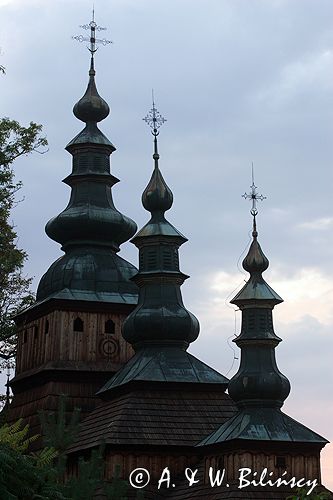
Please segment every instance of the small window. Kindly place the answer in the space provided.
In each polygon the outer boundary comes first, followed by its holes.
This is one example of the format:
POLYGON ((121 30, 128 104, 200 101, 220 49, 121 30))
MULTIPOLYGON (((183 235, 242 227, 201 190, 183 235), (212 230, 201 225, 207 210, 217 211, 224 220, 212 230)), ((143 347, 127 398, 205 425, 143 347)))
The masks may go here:
POLYGON ((23 339, 23 343, 26 343, 27 341, 27 330, 24 330, 23 339))
POLYGON ((45 322, 45 326, 44 330, 45 334, 48 334, 49 332, 49 322, 47 319, 45 322))
POLYGON ((224 456, 219 456, 221 457, 217 457, 217 468, 219 469, 223 469, 224 467, 225 462, 224 460, 224 456))
POLYGON ((38 337, 38 327, 36 324, 34 327, 33 325, 33 331, 34 339, 35 341, 38 337))
POLYGON ((276 466, 277 468, 281 468, 285 469, 286 467, 286 458, 283 456, 277 456, 276 459, 276 466))
POLYGON ((84 326, 84 324, 81 318, 77 317, 73 322, 73 331, 79 332, 83 332, 84 326))
POLYGON ((105 333, 110 334, 114 334, 115 332, 115 323, 110 319, 105 322, 105 333))

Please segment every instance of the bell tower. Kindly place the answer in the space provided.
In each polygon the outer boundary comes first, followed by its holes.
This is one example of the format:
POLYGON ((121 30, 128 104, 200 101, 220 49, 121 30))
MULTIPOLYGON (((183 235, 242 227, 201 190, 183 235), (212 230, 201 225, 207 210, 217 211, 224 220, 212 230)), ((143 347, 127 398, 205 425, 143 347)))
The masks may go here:
POLYGON ((116 148, 96 125, 109 115, 109 106, 98 93, 95 81, 95 61, 96 43, 101 42, 105 45, 109 41, 96 39, 96 31, 102 30, 93 20, 82 28, 90 29, 90 37, 74 37, 81 41, 88 40, 91 55, 88 86, 84 96, 74 105, 73 114, 86 125, 83 129, 65 148, 72 156, 72 172, 62 181, 71 188, 70 200, 66 208, 46 224, 46 234, 61 245, 64 255, 54 262, 40 280, 35 304, 18 315, 16 319, 18 330, 18 345, 15 376, 11 383, 14 396, 8 415, 10 421, 23 417, 29 422, 33 432, 38 432, 39 421, 37 412, 42 409, 51 410, 56 408, 59 394, 66 394, 69 398, 69 411, 77 405, 84 413, 95 407, 97 400, 95 393, 133 354, 132 348, 121 336, 122 323, 137 304, 137 286, 131 279, 137 271, 134 266, 119 256, 120 245, 130 239, 136 233, 136 224, 115 208, 112 196, 112 188, 119 180, 110 172, 110 157, 116 148))
MULTIPOLYGON (((258 213, 256 202, 265 198, 257 193, 257 188, 252 179, 251 194, 242 195, 252 201, 251 214, 253 218, 252 233, 252 241, 247 254, 242 263, 244 270, 249 273, 249 278, 242 288, 230 302, 240 309, 242 317, 241 332, 234 341, 241 351, 241 357, 239 369, 229 382, 228 387, 229 395, 236 404, 237 411, 230 420, 224 423, 200 443, 208 457, 205 461, 206 468, 223 463, 229 473, 228 478, 236 490, 241 468, 245 463, 252 481, 256 479, 257 471, 267 471, 273 484, 266 482, 265 498, 285 498, 288 493, 278 489, 279 484, 274 482, 280 477, 290 482, 294 476, 321 484, 320 451, 328 441, 323 437, 287 415, 281 409, 290 392, 290 382, 280 371, 277 364, 275 351, 282 339, 275 333, 273 322, 273 308, 284 301, 265 280, 262 275, 269 268, 269 261, 259 244, 256 218, 258 213), (275 491, 281 491, 281 496, 275 495, 275 491), (274 491, 274 496, 269 495, 274 491)), ((254 487, 255 494, 246 494, 246 498, 264 498, 254 487)), ((284 485, 293 483, 280 483, 284 485)))

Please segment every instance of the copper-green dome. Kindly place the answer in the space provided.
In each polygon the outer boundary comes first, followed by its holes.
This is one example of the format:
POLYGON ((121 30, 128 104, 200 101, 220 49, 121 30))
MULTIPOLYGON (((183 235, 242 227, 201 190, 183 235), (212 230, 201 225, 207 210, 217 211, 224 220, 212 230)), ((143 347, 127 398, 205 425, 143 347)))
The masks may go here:
POLYGON ((136 232, 136 223, 120 212, 113 203, 112 188, 119 180, 110 173, 110 154, 116 149, 96 125, 109 114, 109 106, 98 94, 95 82, 95 73, 92 57, 88 87, 85 94, 74 107, 75 116, 86 123, 85 127, 69 144, 66 148, 73 157, 73 165, 72 172, 64 181, 71 189, 70 201, 65 209, 46 224, 46 232, 49 237, 61 244, 65 255, 52 264, 41 280, 37 292, 37 302, 53 298, 76 300, 86 300, 133 304, 137 302, 137 287, 131 278, 137 271, 134 266, 117 255, 121 244, 130 239, 136 232))
POLYGON ((97 181, 87 179, 84 183, 82 179, 80 184, 73 187, 71 199, 67 208, 57 216, 50 220, 46 226, 46 233, 52 239, 60 243, 64 249, 76 244, 84 245, 107 246, 118 252, 121 243, 126 241, 132 237, 136 230, 136 224, 132 220, 121 213, 115 208, 112 199, 111 188, 104 183, 97 181))
POLYGON ((137 287, 131 280, 132 276, 137 273, 137 268, 111 251, 106 251, 102 249, 77 248, 55 261, 43 276, 39 284, 37 292, 37 302, 50 298, 97 301, 133 304, 137 302, 137 287))
POLYGON ((284 300, 270 287, 262 277, 262 273, 268 268, 269 262, 263 252, 257 239, 256 219, 254 214, 253 223, 253 239, 246 257, 243 262, 243 268, 250 273, 250 277, 244 286, 231 301, 242 311, 241 333, 234 341, 241 349, 241 363, 238 371, 229 382, 228 390, 231 397, 239 407, 258 406, 281 407, 290 392, 290 384, 288 380, 279 370, 275 358, 275 349, 281 340, 274 332, 272 311, 275 306, 284 300))
POLYGON ((84 122, 98 122, 103 120, 109 115, 110 111, 109 105, 107 103, 98 93, 96 86, 94 77, 95 75, 95 71, 93 65, 93 57, 91 63, 91 67, 89 73, 90 78, 87 89, 83 97, 74 105, 73 112, 75 116, 79 119, 84 122))
POLYGON ((139 290, 138 304, 135 310, 128 316, 123 325, 123 338, 137 350, 153 345, 166 346, 176 346, 186 350, 191 342, 195 341, 199 334, 199 323, 197 319, 183 304, 180 286, 189 277, 180 271, 178 249, 187 239, 164 217, 164 212, 171 208, 173 201, 173 194, 164 179, 158 165, 159 155, 157 149, 157 132, 154 128, 154 169, 149 182, 142 196, 142 202, 145 209, 150 212, 151 217, 147 224, 141 229, 131 241, 139 248, 139 272, 132 280, 138 284, 139 290))

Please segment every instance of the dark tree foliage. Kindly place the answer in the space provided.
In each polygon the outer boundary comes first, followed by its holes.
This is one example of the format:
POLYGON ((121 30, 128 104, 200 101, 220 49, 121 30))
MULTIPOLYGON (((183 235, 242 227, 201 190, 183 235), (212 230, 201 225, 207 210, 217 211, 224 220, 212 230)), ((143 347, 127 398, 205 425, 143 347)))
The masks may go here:
MULTIPOLYGON (((45 447, 37 453, 28 453, 29 445, 41 436, 36 435, 29 437, 29 425, 23 425, 22 419, 11 425, 5 424, 0 427, 0 500, 29 500, 33 499, 54 500, 91 500, 97 494, 107 500, 127 500, 129 483, 120 478, 120 467, 116 469, 113 480, 109 483, 104 483, 104 456, 105 446, 102 444, 85 457, 79 457, 76 473, 68 474, 66 448, 74 441, 78 431, 80 410, 74 410, 74 414, 66 413, 66 397, 62 396, 59 400, 58 412, 42 414, 43 436, 45 447), (64 443, 61 439, 62 432, 64 437, 64 443)), ((144 492, 139 490, 134 497, 138 500, 144 499, 144 492)))
POLYGON ((31 121, 28 127, 22 126, 16 121, 5 117, 0 120, 0 163, 1 167, 10 167, 14 160, 18 157, 35 151, 41 153, 41 148, 47 146, 47 142, 46 138, 41 136, 42 126, 31 121))
MULTIPOLYGON (((328 500, 332 497, 328 491, 326 491, 316 492, 318 493, 312 492, 309 496, 307 488, 296 489, 295 493, 287 497, 286 500, 306 500, 304 499, 311 500, 328 500)), ((316 491, 318 488, 317 486, 316 491)))
POLYGON ((8 500, 54 499, 63 500, 67 500, 55 479, 57 475, 52 463, 57 455, 56 450, 49 448, 45 448, 36 454, 29 454, 27 451, 29 444, 38 438, 37 436, 28 437, 29 429, 27 425, 23 426, 22 419, 11 425, 5 424, 0 427, 0 498, 8 500))
POLYGON ((91 500, 97 491, 105 496, 106 500, 127 500, 128 482, 123 480, 119 476, 119 467, 116 471, 112 482, 107 484, 103 481, 104 471, 104 456, 105 446, 102 442, 98 449, 94 449, 88 456, 79 458, 77 469, 77 473, 66 477, 67 457, 66 451, 70 444, 74 442, 79 430, 80 409, 75 408, 71 415, 66 412, 67 397, 64 395, 59 398, 59 403, 57 412, 40 412, 40 416, 43 434, 43 442, 47 450, 57 450, 57 455, 53 465, 57 474, 57 485, 61 484, 61 491, 66 499, 77 500, 91 500))
POLYGON ((59 397, 58 408, 56 412, 47 412, 43 411, 39 412, 39 417, 41 422, 43 437, 43 444, 48 447, 52 447, 58 450, 59 455, 65 455, 68 447, 75 439, 79 429, 80 415, 81 411, 79 408, 75 408, 72 412, 68 413, 66 410, 67 398, 64 394, 59 397))
POLYGON ((18 312, 32 303, 34 298, 29 289, 31 279, 24 275, 23 268, 27 255, 25 251, 17 246, 17 235, 13 224, 10 219, 12 209, 15 205, 15 195, 21 186, 21 182, 16 182, 12 165, 13 161, 20 156, 28 154, 34 151, 43 152, 39 149, 47 146, 47 139, 41 135, 42 126, 32 122, 26 127, 21 126, 17 121, 4 118, 0 120, 0 368, 15 356, 16 344, 15 326, 13 318, 18 312))

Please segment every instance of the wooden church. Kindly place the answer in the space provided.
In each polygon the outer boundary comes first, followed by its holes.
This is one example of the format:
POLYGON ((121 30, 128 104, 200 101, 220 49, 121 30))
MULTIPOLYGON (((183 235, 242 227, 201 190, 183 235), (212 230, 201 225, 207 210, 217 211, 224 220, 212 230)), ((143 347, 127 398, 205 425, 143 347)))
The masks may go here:
POLYGON ((300 486, 312 493, 321 491, 320 452, 327 440, 283 413, 281 408, 290 391, 289 380, 277 369, 275 350, 281 340, 274 331, 272 311, 282 300, 261 276, 270 265, 258 242, 255 204, 256 194, 253 190, 253 240, 243 264, 250 278, 232 301, 242 312, 241 332, 235 341, 241 352, 240 368, 231 381, 189 353, 188 348, 199 335, 199 321, 183 304, 180 285, 189 277, 180 270, 178 249, 187 240, 164 216, 173 204, 173 196, 162 175, 159 167, 158 134, 164 120, 154 105, 145 120, 152 129, 154 145, 152 176, 142 196, 142 204, 149 214, 149 222, 137 232, 135 223, 116 209, 112 197, 112 186, 119 181, 110 172, 110 156, 116 149, 97 125, 109 115, 109 107, 96 90, 94 62, 96 23, 91 21, 91 61, 88 86, 84 96, 74 105, 73 114, 84 123, 84 129, 65 147, 72 156, 72 171, 64 181, 72 189, 68 206, 45 225, 48 236, 60 244, 64 254, 50 266, 40 281, 35 304, 17 316, 18 346, 15 375, 10 383, 14 396, 7 413, 8 422, 22 417, 30 424, 32 433, 40 432, 38 410, 56 411, 61 394, 68 395, 68 412, 81 407, 82 415, 78 436, 69 449, 71 472, 75 472, 78 458, 105 443, 105 481, 111 481, 117 467, 125 480, 132 479, 128 498, 134 498, 145 477, 134 478, 137 468, 149 471, 149 480, 143 489, 145 498, 196 499, 284 499, 300 486), (139 269, 119 256, 120 245, 130 239, 139 250, 139 269), (165 475, 162 488, 158 488, 163 471, 165 475), (171 480, 168 484, 166 470, 170 472, 171 480), (221 481, 214 481, 219 470, 221 481), (190 471, 196 471, 190 482, 190 471))

